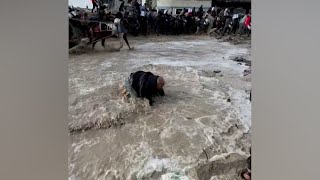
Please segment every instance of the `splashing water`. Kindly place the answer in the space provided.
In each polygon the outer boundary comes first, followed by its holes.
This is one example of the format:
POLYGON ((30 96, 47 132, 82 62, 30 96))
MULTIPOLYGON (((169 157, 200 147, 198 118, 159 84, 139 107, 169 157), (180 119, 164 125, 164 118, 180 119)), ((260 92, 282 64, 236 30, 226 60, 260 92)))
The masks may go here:
POLYGON ((190 179, 199 179, 195 169, 199 161, 226 154, 235 153, 246 155, 250 146, 250 138, 251 114, 251 105, 247 91, 251 89, 251 82, 243 78, 243 72, 247 67, 231 60, 235 56, 243 56, 250 60, 250 49, 225 43, 221 43, 214 39, 202 38, 193 39, 189 37, 151 38, 128 40, 135 45, 135 50, 130 51, 124 48, 119 52, 106 53, 102 52, 70 56, 69 67, 69 128, 70 132, 69 155, 69 179, 138 179, 160 179, 164 180, 175 179, 183 180, 190 179), (118 85, 131 73, 138 70, 150 71, 155 74, 163 76, 166 81, 165 90, 166 96, 162 98, 155 98, 156 103, 150 108, 147 101, 140 99, 127 103, 122 101, 118 94, 118 85))

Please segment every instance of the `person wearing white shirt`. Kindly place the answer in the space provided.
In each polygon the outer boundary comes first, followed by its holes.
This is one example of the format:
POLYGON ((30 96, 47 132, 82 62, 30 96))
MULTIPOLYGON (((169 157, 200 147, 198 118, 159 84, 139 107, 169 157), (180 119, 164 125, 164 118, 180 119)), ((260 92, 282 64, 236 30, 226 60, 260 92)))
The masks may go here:
POLYGON ((125 41, 129 49, 131 49, 130 45, 129 44, 127 37, 127 30, 124 26, 123 21, 123 16, 121 12, 118 12, 116 15, 116 17, 114 21, 114 23, 117 28, 117 33, 122 34, 123 34, 123 38, 125 41))

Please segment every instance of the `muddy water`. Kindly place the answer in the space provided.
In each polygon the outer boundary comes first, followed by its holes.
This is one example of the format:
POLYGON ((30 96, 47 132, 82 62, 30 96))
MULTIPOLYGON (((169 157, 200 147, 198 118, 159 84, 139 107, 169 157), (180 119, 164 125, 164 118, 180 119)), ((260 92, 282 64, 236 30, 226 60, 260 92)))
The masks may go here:
MULTIPOLYGON (((105 52, 101 49, 93 53, 74 56, 70 55, 69 68, 69 128, 70 132, 69 155, 69 173, 70 179, 84 180, 125 179, 201 179, 196 170, 199 162, 217 158, 232 153, 247 156, 250 145, 251 105, 248 92, 251 88, 251 79, 243 76, 243 72, 247 67, 231 60, 235 56, 243 56, 250 60, 250 45, 235 46, 206 37, 160 37, 144 38, 130 39, 135 50, 127 50, 126 46, 119 52, 105 52), (118 84, 132 72, 138 70, 150 71, 155 74, 162 75, 167 83, 164 88, 166 96, 162 98, 156 98, 154 106, 149 107, 147 101, 138 99, 129 103, 123 102, 118 95, 118 84)), ((228 172, 234 167, 226 165, 220 172, 228 172)), ((213 173, 212 179, 216 178, 213 173)))

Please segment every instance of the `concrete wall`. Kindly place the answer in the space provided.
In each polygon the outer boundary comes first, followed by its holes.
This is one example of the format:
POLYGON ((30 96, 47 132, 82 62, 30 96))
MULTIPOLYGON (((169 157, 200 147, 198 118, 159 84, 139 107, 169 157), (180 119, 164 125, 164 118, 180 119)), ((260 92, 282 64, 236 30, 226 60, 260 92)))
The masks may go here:
MULTIPOLYGON (((148 0, 152 2, 152 7, 156 7, 158 10, 163 9, 165 9, 169 11, 167 12, 171 12, 175 15, 176 11, 181 9, 186 8, 190 10, 191 11, 193 7, 196 7, 196 11, 202 4, 205 11, 210 7, 211 7, 211 0, 148 0)), ((114 7, 112 8, 112 12, 117 12, 119 8, 121 3, 119 0, 115 0, 114 3, 114 7)), ((147 0, 138 0, 139 3, 140 1, 143 5, 146 1, 147 0)), ((124 1, 127 2, 127 0, 124 1)))
MULTIPOLYGON (((156 7, 157 5, 157 0, 149 0, 150 3, 151 1, 151 4, 150 4, 152 8, 156 7)), ((148 0, 141 0, 142 4, 146 3, 147 1, 148 0)))
POLYGON ((192 8, 194 7, 199 8, 202 4, 204 8, 208 8, 211 7, 211 0, 157 0, 157 4, 158 8, 168 8, 172 7, 181 8, 192 8))
POLYGON ((180 10, 184 8, 189 9, 187 10, 191 11, 193 7, 196 7, 196 11, 202 4, 205 11, 210 7, 211 7, 211 0, 157 0, 157 10, 164 9, 168 10, 168 12, 172 12, 172 14, 176 14, 177 10, 180 10))

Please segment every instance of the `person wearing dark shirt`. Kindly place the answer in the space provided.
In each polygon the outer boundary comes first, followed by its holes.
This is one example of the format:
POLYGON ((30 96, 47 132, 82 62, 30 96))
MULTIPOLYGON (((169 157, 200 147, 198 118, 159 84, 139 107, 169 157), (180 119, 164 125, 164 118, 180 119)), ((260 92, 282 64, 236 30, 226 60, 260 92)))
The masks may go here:
POLYGON ((130 76, 132 79, 132 87, 135 91, 136 92, 138 97, 145 98, 149 100, 149 104, 152 105, 153 103, 152 96, 158 95, 162 96, 166 95, 164 93, 163 87, 165 84, 165 83, 164 79, 160 76, 155 75, 152 73, 150 72, 138 71, 136 72, 131 74, 130 76))
POLYGON ((125 2, 123 0, 119 8, 119 12, 123 12, 124 10, 124 4, 125 2))
POLYGON ((152 106, 154 102, 152 99, 153 96, 164 96, 165 94, 163 88, 165 84, 163 77, 155 75, 150 72, 138 71, 134 73, 131 73, 129 78, 121 85, 120 86, 121 95, 125 98, 127 98, 133 96, 144 98, 148 99, 150 106, 152 106))
POLYGON ((98 8, 98 5, 97 0, 92 0, 92 6, 93 4, 92 13, 93 13, 95 8, 98 8))

